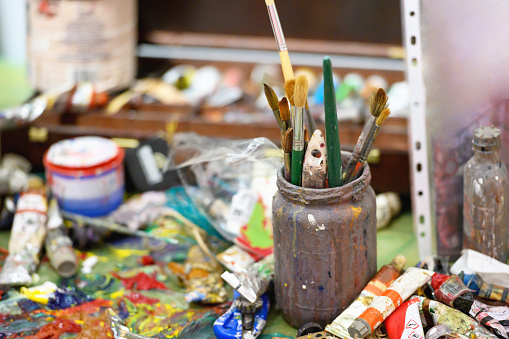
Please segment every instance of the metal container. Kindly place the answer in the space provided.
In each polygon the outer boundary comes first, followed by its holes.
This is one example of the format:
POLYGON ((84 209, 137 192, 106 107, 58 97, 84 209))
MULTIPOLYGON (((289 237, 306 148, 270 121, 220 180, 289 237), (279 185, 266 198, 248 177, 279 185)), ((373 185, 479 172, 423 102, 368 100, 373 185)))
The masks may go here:
MULTIPOLYGON (((369 168, 366 164, 360 177, 350 183, 340 187, 324 189, 312 189, 295 186, 285 180, 280 170, 277 181, 278 191, 273 198, 273 230, 275 261, 275 282, 276 300, 286 320, 293 326, 298 327, 308 322, 316 322, 324 326, 334 320, 355 298, 376 272, 376 201, 373 189, 369 186, 371 179, 369 168)), ((351 153, 343 152, 342 160, 347 160, 351 153)))

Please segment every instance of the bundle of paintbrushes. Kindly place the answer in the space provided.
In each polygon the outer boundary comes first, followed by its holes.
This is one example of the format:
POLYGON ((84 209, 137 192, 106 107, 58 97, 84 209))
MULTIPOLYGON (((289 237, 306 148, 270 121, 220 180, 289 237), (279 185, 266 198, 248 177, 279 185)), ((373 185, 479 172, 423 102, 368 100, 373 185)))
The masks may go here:
POLYGON ((380 88, 370 99, 370 117, 366 123, 343 173, 341 155, 332 67, 329 57, 325 57, 323 61, 325 125, 325 139, 322 131, 316 129, 316 125, 310 113, 307 101, 308 91, 308 82, 305 76, 300 76, 295 79, 286 44, 274 1, 266 0, 270 20, 280 55, 283 74, 285 82, 284 87, 286 95, 279 103, 274 90, 268 85, 264 83, 264 88, 267 99, 276 119, 281 132, 282 146, 284 153, 284 175, 285 179, 295 185, 310 188, 317 188, 338 187, 357 179, 360 175, 382 124, 390 113, 387 102, 388 99, 384 90, 380 88), (310 141, 308 136, 311 131, 313 132, 310 141))

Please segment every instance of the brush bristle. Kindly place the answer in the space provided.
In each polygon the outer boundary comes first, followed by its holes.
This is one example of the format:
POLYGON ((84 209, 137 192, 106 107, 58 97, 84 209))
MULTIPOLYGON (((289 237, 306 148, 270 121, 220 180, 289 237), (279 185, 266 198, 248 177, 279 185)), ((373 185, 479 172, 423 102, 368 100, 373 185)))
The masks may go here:
POLYGON ((379 126, 381 126, 386 119, 390 114, 390 110, 389 108, 385 108, 380 114, 377 118, 376 123, 379 126))
POLYGON ((304 107, 306 103, 307 99, 308 91, 308 81, 306 77, 307 76, 302 75, 298 77, 297 78, 295 84, 294 100, 296 108, 297 107, 304 107))
POLYGON ((286 97, 283 97, 279 103, 279 109, 281 121, 289 121, 291 116, 288 104, 288 101, 286 97))
POLYGON ((274 0, 265 0, 267 6, 274 5, 274 0))
POLYGON ((370 112, 374 117, 378 117, 381 113, 383 110, 387 108, 387 102, 388 98, 385 92, 382 88, 379 88, 375 94, 374 92, 372 96, 371 96, 369 104, 370 108, 370 112))
POLYGON ((282 138, 282 147, 284 152, 286 153, 290 153, 292 152, 293 136, 293 130, 294 129, 290 128, 288 129, 287 129, 282 138))
POLYGON ((305 141, 309 141, 310 140, 309 136, 309 132, 308 129, 305 129, 304 132, 304 139, 305 141))
POLYGON ((278 106, 278 99, 276 94, 272 88, 268 85, 264 83, 264 91, 269 105, 273 111, 277 111, 279 107, 278 106))
POLYGON ((286 81, 284 86, 285 90, 287 96, 291 106, 295 106, 294 99, 295 83, 296 83, 294 79, 292 79, 287 81, 286 81))

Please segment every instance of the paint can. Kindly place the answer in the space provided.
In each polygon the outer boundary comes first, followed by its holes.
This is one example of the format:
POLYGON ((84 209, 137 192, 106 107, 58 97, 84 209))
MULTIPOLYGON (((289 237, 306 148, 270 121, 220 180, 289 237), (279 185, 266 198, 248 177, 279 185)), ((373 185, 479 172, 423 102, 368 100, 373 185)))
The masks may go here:
POLYGON ((78 138, 63 140, 52 145, 45 154, 43 161, 46 171, 47 182, 61 209, 65 211, 93 217, 106 215, 118 208, 123 201, 124 189, 124 170, 123 166, 124 150, 116 145, 112 140, 98 137, 78 137, 78 138))
POLYGON ((94 83, 99 92, 126 87, 134 80, 136 68, 137 18, 137 0, 27 0, 27 35, 28 73, 31 83, 37 90, 44 91, 56 88, 68 83, 89 82, 94 83))
MULTIPOLYGON (((285 180, 281 169, 278 173, 277 184, 278 190, 273 199, 273 229, 275 264, 275 283, 276 301, 282 311, 283 316, 292 326, 297 327, 309 322, 315 322, 323 326, 333 321, 356 297, 376 272, 377 265, 376 254, 376 200, 374 192, 370 185, 371 177, 369 166, 365 165, 361 177, 341 187, 322 189, 312 189, 295 186, 285 180)), ((351 153, 342 152, 342 159, 347 160, 351 153)))

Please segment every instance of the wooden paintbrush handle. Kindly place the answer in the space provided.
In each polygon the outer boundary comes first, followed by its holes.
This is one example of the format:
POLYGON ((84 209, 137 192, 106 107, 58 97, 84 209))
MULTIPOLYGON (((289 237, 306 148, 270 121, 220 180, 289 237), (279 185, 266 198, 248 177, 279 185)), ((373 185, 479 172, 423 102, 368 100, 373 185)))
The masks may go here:
POLYGON ((289 56, 288 50, 284 50, 279 53, 280 54, 281 64, 283 74, 285 82, 294 79, 294 75, 291 63, 289 56))

